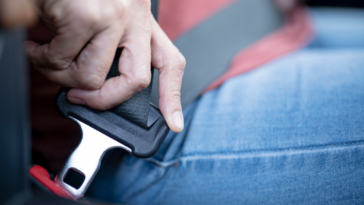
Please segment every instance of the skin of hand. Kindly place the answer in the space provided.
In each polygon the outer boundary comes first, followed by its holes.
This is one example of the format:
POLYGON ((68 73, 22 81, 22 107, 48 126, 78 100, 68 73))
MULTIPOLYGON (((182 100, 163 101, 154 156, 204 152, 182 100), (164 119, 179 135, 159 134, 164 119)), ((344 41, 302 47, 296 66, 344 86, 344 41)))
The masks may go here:
POLYGON ((0 0, 0 23, 2 27, 9 29, 20 26, 30 26, 34 25, 37 19, 37 17, 35 9, 33 3, 33 1, 29 0, 0 0))
POLYGON ((158 25, 151 13, 151 0, 38 0, 36 3, 42 18, 56 35, 49 44, 42 45, 28 41, 26 50, 28 57, 34 68, 40 72, 53 82, 63 86, 72 88, 68 93, 68 98, 72 103, 86 105, 99 110, 107 110, 125 101, 139 91, 150 85, 151 77, 150 69, 152 64, 159 72, 159 91, 160 95, 159 107, 171 130, 175 132, 183 131, 184 123, 180 98, 180 91, 182 79, 186 62, 183 56, 158 25), (105 80, 113 60, 116 49, 120 47, 124 48, 119 61, 119 68, 120 76, 105 80))
MULTIPOLYGON (((161 111, 172 131, 177 132, 182 131, 184 125, 180 97, 180 90, 185 64, 185 59, 161 29, 151 14, 150 9, 150 0, 37 0, 36 4, 42 18, 56 35, 50 44, 39 45, 34 42, 27 42, 27 54, 34 67, 46 76, 50 80, 60 85, 73 88, 68 94, 68 99, 73 103, 85 105, 101 110, 109 109, 125 101, 137 92, 145 88, 149 85, 151 77, 150 70, 150 64, 160 71, 159 86, 160 98, 159 103, 161 111), (124 47, 119 63, 119 71, 122 75, 104 81, 111 65, 117 47, 124 47)), ((296 0, 275 0, 279 7, 286 12, 295 6, 296 0)), ((27 0, 1 0, 11 5, 15 5, 8 2, 18 1, 27 2, 27 0)))

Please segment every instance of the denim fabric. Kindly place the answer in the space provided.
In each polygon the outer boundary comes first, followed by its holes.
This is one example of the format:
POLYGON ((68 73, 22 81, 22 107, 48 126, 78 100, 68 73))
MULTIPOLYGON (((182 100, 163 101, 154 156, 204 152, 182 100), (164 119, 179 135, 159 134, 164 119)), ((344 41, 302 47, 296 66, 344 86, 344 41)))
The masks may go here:
POLYGON ((300 51, 286 56, 248 73, 232 78, 220 87, 204 95, 186 108, 184 112, 187 127, 181 134, 170 133, 158 153, 151 159, 138 159, 131 156, 104 160, 103 166, 90 189, 89 194, 104 200, 116 203, 139 204, 349 204, 364 204, 364 38, 364 10, 332 10, 322 9, 311 11, 317 36, 309 47, 300 51))
POLYGON ((363 39, 364 26, 363 21, 364 17, 364 13, 362 9, 327 9, 323 8, 321 9, 315 9, 311 11, 311 15, 314 22, 314 27, 316 31, 316 36, 312 44, 315 47, 322 47, 327 49, 338 48, 364 48, 364 37, 363 39))

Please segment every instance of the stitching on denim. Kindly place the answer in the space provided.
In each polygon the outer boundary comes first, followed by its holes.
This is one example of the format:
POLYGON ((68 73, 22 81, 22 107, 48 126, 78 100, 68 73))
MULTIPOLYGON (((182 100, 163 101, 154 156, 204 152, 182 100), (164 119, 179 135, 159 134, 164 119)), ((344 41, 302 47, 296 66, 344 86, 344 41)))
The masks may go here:
POLYGON ((228 156, 226 155, 256 154, 268 152, 276 152, 289 151, 310 150, 321 148, 339 147, 341 146, 343 147, 353 145, 363 145, 364 141, 351 141, 353 142, 339 143, 327 144, 323 145, 307 146, 290 148, 274 149, 251 150, 244 151, 226 152, 201 153, 197 153, 185 155, 183 155, 172 160, 171 160, 164 162, 156 160, 151 158, 145 159, 144 160, 154 164, 155 165, 162 168, 166 168, 172 166, 173 166, 184 160, 186 160, 190 157, 207 157, 212 156, 223 155, 228 156))
POLYGON ((242 151, 226 152, 220 152, 200 153, 196 153, 184 155, 181 156, 181 158, 193 156, 204 156, 221 155, 240 154, 252 153, 257 154, 255 153, 272 152, 277 152, 295 150, 307 150, 320 148, 329 147, 333 147, 346 146, 355 145, 364 144, 364 140, 362 141, 356 141, 341 143, 337 143, 321 145, 306 146, 298 147, 287 148, 275 149, 271 149, 251 150, 242 151))
POLYGON ((175 159, 164 162, 157 160, 156 160, 152 158, 145 159, 145 161, 147 161, 154 164, 159 167, 168 167, 174 165, 180 161, 180 157, 176 158, 178 159, 175 159))

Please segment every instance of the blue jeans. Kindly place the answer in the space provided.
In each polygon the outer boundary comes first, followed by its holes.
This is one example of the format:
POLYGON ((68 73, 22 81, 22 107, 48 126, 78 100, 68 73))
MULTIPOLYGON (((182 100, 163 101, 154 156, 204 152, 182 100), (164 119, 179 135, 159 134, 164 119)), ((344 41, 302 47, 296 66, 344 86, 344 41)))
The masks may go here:
POLYGON ((311 11, 316 31, 316 36, 311 45, 304 49, 276 60, 251 72, 232 78, 220 87, 204 95, 186 108, 184 112, 186 128, 182 133, 176 134, 171 132, 157 154, 148 160, 138 159, 128 155, 119 159, 116 153, 109 154, 88 193, 100 199, 116 203, 139 204, 346 204, 364 204, 364 10, 335 10, 319 9, 311 11))

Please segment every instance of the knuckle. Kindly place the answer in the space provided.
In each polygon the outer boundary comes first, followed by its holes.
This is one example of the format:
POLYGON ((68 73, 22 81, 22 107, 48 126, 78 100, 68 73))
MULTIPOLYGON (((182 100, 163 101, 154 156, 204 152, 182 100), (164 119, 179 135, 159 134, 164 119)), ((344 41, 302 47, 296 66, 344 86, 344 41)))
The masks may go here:
POLYGON ((89 74, 85 73, 87 74, 80 75, 78 79, 79 87, 83 89, 93 90, 97 90, 98 89, 103 85, 104 81, 104 79, 99 75, 93 74, 89 74))
POLYGON ((115 16, 122 17, 123 15, 123 14, 127 13, 126 5, 121 2, 120 4, 114 5, 115 16))
POLYGON ((109 24, 116 21, 120 21, 123 20, 127 13, 126 5, 121 0, 121 2, 110 5, 109 4, 107 8, 100 11, 101 12, 100 17, 101 15, 102 22, 108 22, 109 24))
POLYGON ((178 51, 176 62, 175 60, 176 64, 177 69, 178 69, 182 71, 184 71, 186 64, 186 60, 184 56, 179 52, 178 51))
POLYGON ((184 56, 178 51, 173 53, 175 54, 164 60, 162 60, 163 67, 170 68, 170 69, 178 72, 178 71, 183 75, 186 64, 186 60, 184 56))
POLYGON ((169 71, 173 72, 177 72, 183 75, 185 68, 186 64, 186 60, 184 56, 178 51, 179 52, 174 52, 174 55, 169 56, 163 55, 157 56, 156 59, 156 64, 155 66, 159 68, 164 68, 169 71))
POLYGON ((46 56, 46 59, 49 65, 54 69, 60 70, 64 70, 68 68, 69 64, 69 61, 65 60, 67 59, 62 59, 54 55, 50 54, 44 56, 46 56))
POLYGON ((70 8, 70 18, 73 19, 76 24, 74 25, 76 26, 83 25, 81 26, 91 27, 96 25, 100 23, 101 21, 100 16, 96 9, 91 6, 83 6, 83 7, 76 5, 75 5, 70 8))
POLYGON ((151 80, 150 75, 138 75, 140 76, 136 79, 137 83, 136 81, 137 85, 136 86, 138 90, 142 90, 149 86, 151 80))
POLYGON ((144 89, 149 86, 149 85, 151 81, 151 75, 148 71, 147 73, 139 74, 141 73, 134 75, 136 76, 132 76, 129 81, 130 81, 129 84, 137 90, 135 91, 139 91, 144 89))
POLYGON ((181 94, 179 90, 173 90, 169 96, 168 94, 167 100, 170 102, 180 102, 181 98, 181 94))

